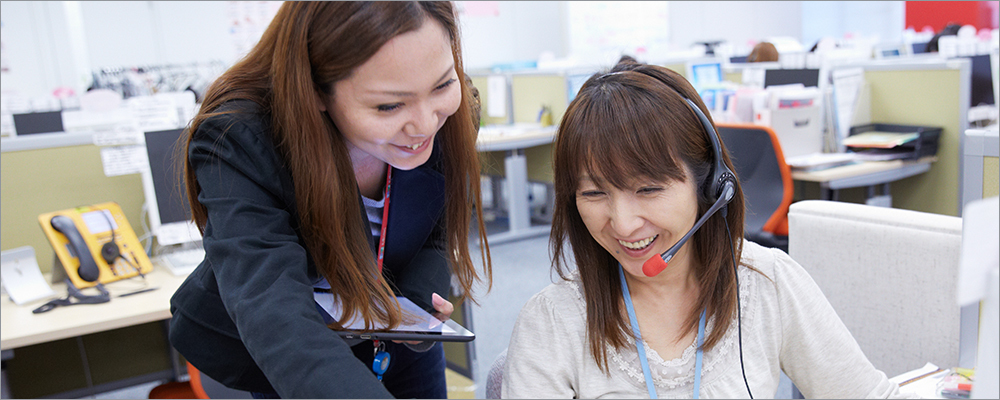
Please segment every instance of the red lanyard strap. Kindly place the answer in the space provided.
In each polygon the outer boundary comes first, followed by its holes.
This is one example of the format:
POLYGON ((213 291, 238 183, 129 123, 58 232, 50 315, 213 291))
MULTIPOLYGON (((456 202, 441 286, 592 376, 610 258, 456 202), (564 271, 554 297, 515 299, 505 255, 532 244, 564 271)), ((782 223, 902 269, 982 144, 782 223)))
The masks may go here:
POLYGON ((382 217, 379 245, 377 255, 377 265, 379 272, 380 277, 381 275, 383 266, 383 262, 386 239, 388 218, 389 214, 391 175, 392 168, 390 164, 388 168, 386 176, 386 183, 384 195, 383 212, 383 219, 382 217))

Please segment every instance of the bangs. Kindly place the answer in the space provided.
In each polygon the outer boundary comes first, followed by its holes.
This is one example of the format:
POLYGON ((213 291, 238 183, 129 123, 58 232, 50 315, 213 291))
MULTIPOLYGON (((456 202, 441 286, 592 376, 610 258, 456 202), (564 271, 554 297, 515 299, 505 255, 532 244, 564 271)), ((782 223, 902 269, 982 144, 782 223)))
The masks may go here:
POLYGON ((567 112, 570 118, 564 121, 560 134, 560 141, 566 146, 561 153, 566 156, 565 164, 569 176, 577 180, 585 174, 601 185, 611 185, 619 189, 631 188, 643 181, 685 181, 684 160, 677 158, 689 152, 682 148, 686 141, 679 139, 689 135, 704 135, 699 131, 700 126, 693 127, 683 121, 668 117, 672 114, 691 114, 687 105, 669 97, 650 92, 628 81, 642 78, 623 74, 615 77, 615 81, 598 83, 588 87, 578 95, 574 105, 581 109, 571 113, 567 112), (645 92, 640 95, 629 95, 637 91, 645 92), (677 107, 684 107, 679 112, 677 107))

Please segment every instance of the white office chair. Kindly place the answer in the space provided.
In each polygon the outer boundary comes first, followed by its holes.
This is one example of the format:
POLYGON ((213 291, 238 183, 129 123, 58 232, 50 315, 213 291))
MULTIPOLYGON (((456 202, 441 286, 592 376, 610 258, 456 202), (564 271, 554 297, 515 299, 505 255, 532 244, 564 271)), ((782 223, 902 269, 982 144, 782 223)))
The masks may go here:
POLYGON ((821 289, 871 362, 890 377, 921 367, 929 361, 943 368, 958 366, 959 355, 960 309, 956 301, 957 277, 962 237, 962 219, 957 217, 849 203, 815 200, 792 203, 789 212, 789 255, 806 269, 821 289))

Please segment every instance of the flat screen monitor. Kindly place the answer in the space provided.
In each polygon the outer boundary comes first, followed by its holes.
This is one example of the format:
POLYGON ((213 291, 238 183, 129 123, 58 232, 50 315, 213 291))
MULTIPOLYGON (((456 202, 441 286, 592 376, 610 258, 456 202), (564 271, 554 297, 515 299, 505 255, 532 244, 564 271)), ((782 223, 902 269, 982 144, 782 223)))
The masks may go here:
POLYGON ((143 174, 143 185, 152 233, 160 245, 172 245, 200 241, 202 237, 195 224, 191 221, 189 203, 187 199, 185 186, 181 176, 180 164, 183 160, 178 158, 176 149, 184 129, 173 129, 169 130, 144 132, 149 168, 143 174))
POLYGON ((902 55, 899 48, 885 48, 879 50, 879 58, 885 58, 898 57, 902 55))
POLYGON ((926 53, 927 51, 927 46, 928 42, 915 42, 917 43, 912 43, 911 46, 912 54, 917 54, 926 53))
POLYGON ((764 87, 779 85, 784 85, 800 83, 807 87, 817 87, 819 82, 819 69, 767 69, 764 75, 764 87))
POLYGON ((991 67, 991 58, 989 54, 983 54, 969 57, 971 64, 971 90, 970 107, 982 105, 992 105, 996 104, 994 94, 993 73, 991 67))
POLYGON ((62 116, 61 111, 52 111, 50 112, 40 112, 17 114, 12 115, 15 131, 18 136, 43 133, 56 133, 64 131, 62 116))
POLYGON ((716 86, 723 81, 723 76, 721 62, 717 61, 710 61, 708 62, 700 62, 690 63, 686 64, 689 81, 699 93, 703 89, 716 86))
POLYGON ((730 63, 747 63, 747 57, 749 56, 734 56, 730 57, 730 63))
POLYGON ((576 73, 567 75, 567 102, 571 102, 587 80, 594 74, 591 73, 576 73))

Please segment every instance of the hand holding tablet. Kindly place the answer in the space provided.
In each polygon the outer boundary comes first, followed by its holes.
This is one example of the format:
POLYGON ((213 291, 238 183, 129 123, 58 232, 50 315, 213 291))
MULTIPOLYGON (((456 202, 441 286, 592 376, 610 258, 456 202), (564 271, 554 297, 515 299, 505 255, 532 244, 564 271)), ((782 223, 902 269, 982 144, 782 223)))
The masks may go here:
MULTIPOLYGON (((393 330, 378 330, 385 328, 376 327, 377 331, 369 332, 363 332, 364 321, 359 318, 353 318, 345 325, 345 329, 337 332, 340 336, 346 339, 422 341, 441 341, 468 342, 475 338, 474 334, 450 319, 442 321, 424 310, 405 297, 396 297, 404 313, 404 321, 393 330)), ((316 291, 314 295, 314 299, 325 323, 329 324, 334 321, 332 315, 341 315, 340 305, 332 293, 316 291)))

